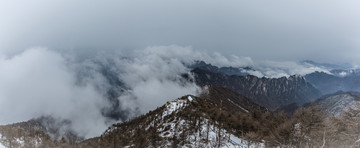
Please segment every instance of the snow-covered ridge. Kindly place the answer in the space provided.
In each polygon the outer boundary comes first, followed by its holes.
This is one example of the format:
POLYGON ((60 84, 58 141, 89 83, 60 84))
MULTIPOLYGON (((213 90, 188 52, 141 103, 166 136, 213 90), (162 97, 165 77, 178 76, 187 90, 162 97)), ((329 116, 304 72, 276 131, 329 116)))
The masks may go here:
MULTIPOLYGON (((188 140, 194 144, 188 145, 184 145, 184 147, 192 147, 196 146, 203 147, 217 147, 218 138, 222 139, 223 143, 220 144, 220 147, 226 148, 230 147, 243 148, 256 148, 265 147, 264 143, 248 143, 248 141, 238 137, 233 134, 227 130, 218 128, 217 126, 208 119, 199 120, 201 126, 199 130, 194 133, 188 134, 188 140), (206 137, 202 137, 198 135, 203 135, 203 136, 207 135, 206 138, 208 142, 207 143, 202 141, 206 137)), ((182 128, 186 128, 188 121, 182 119, 177 121, 173 120, 170 122, 166 122, 162 123, 163 128, 157 129, 161 137, 166 138, 170 138, 175 136, 180 137, 180 132, 178 130, 182 128)), ((164 117, 173 113, 179 111, 183 108, 188 106, 190 102, 197 102, 196 98, 190 95, 185 98, 181 98, 171 101, 166 104, 166 108, 162 115, 164 117)), ((248 111, 240 106, 244 111, 248 112, 248 111)), ((233 102, 233 104, 238 105, 233 102)))
POLYGON ((118 139, 119 144, 125 141, 126 145, 121 145, 124 147, 128 146, 129 147, 139 145, 136 140, 145 141, 161 147, 170 147, 174 146, 179 147, 234 147, 245 148, 250 147, 252 148, 265 147, 264 142, 256 143, 250 143, 246 140, 240 137, 234 129, 225 127, 223 123, 213 118, 208 112, 204 111, 206 109, 212 109, 212 107, 216 108, 213 104, 202 99, 191 95, 187 95, 169 102, 164 105, 148 113, 130 121, 114 125, 107 130, 102 136, 102 138, 110 139, 111 142, 115 135, 121 133, 127 136, 118 139), (142 140, 140 135, 145 135, 142 140), (153 138, 157 136, 156 140, 150 138, 153 138), (139 134, 140 131, 143 134, 139 134))
MULTIPOLYGON (((187 99, 181 98, 176 99, 172 101, 168 102, 165 104, 165 108, 161 115, 161 118, 165 118, 166 116, 171 115, 171 114, 180 110, 185 107, 187 107, 189 102, 195 102, 197 101, 193 96, 189 95, 188 94, 187 99)), ((112 126, 104 132, 104 135, 108 134, 112 132, 118 128, 116 126, 112 126)))
POLYGON ((174 112, 175 112, 180 109, 187 106, 189 104, 186 102, 194 102, 198 101, 193 97, 194 96, 188 95, 186 100, 181 98, 171 101, 166 103, 166 108, 162 115, 162 117, 164 117, 173 113, 174 112))
POLYGON ((194 101, 194 98, 192 96, 188 96, 188 100, 190 101, 194 101))
POLYGON ((164 117, 171 114, 176 111, 182 108, 187 106, 186 101, 188 100, 177 99, 176 100, 169 102, 166 104, 166 108, 162 115, 162 117, 164 117))
POLYGON ((356 105, 360 102, 356 96, 352 95, 349 93, 343 93, 341 94, 333 95, 321 100, 320 99, 318 103, 326 112, 336 116, 340 116, 341 115, 345 112, 349 110, 349 108, 351 108, 355 109, 359 106, 356 105))

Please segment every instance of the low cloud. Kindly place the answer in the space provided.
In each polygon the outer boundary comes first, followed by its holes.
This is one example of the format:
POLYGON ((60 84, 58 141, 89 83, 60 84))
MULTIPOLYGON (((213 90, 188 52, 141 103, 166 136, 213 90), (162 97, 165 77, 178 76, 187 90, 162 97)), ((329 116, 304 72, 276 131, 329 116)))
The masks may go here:
POLYGON ((137 52, 140 56, 142 54, 149 55, 158 56, 162 58, 168 58, 166 59, 173 58, 178 59, 178 60, 187 64, 191 64, 195 61, 203 61, 209 64, 211 64, 220 67, 225 67, 229 66, 236 67, 240 67, 253 66, 254 62, 253 61, 250 57, 243 57, 235 55, 225 56, 217 52, 210 53, 206 52, 202 52, 195 50, 190 46, 183 46, 171 45, 169 46, 153 46, 149 47, 144 50, 141 50, 137 52))
POLYGON ((23 121, 42 116, 46 116, 50 115, 56 119, 62 119, 72 121, 70 127, 81 136, 88 137, 98 136, 112 123, 130 119, 155 108, 171 100, 187 94, 196 94, 200 88, 193 83, 188 81, 181 77, 181 74, 187 73, 191 75, 184 64, 194 59, 187 59, 192 54, 192 50, 185 47, 181 47, 174 46, 166 49, 153 47, 137 51, 127 55, 119 53, 110 53, 98 54, 89 59, 77 59, 76 55, 62 53, 44 48, 32 48, 15 55, 9 56, 2 54, 0 60, 0 124, 6 124, 23 121), (116 120, 104 114, 104 111, 116 111, 124 117, 116 120), (109 100, 109 90, 115 91, 117 101, 114 109, 114 101, 109 100), (178 52, 180 48, 188 49, 190 53, 178 52))
POLYGON ((287 77, 293 75, 300 75, 304 76, 305 75, 316 71, 330 73, 329 71, 330 70, 323 67, 318 67, 314 65, 306 63, 302 63, 291 61, 284 61, 280 62, 276 61, 261 61, 256 64, 255 68, 263 74, 263 76, 264 76, 272 78, 287 77))
POLYGON ((101 114, 100 109, 109 105, 102 100, 102 96, 97 92, 93 86, 89 85, 79 86, 75 84, 76 81, 74 73, 67 68, 65 58, 58 53, 42 48, 35 48, 27 50, 20 54, 10 58, 3 55, 0 61, 0 112, 0 124, 5 124, 28 120, 32 118, 44 115, 50 115, 58 118, 71 120, 74 128, 78 133, 87 136, 93 136, 98 134, 99 130, 103 130, 107 125, 103 122, 105 119, 101 114))
POLYGON ((272 61, 254 62, 250 57, 224 56, 219 53, 208 53, 197 51, 191 47, 171 45, 172 46, 151 46, 141 50, 124 53, 119 51, 99 53, 83 58, 75 53, 64 53, 44 48, 33 48, 11 56, 0 54, 0 124, 6 124, 23 121, 42 116, 51 116, 55 118, 71 121, 70 128, 81 136, 88 137, 98 136, 112 123, 128 120, 164 104, 169 101, 187 94, 197 95, 201 91, 200 87, 188 80, 193 77, 187 66, 195 61, 203 61, 219 67, 227 66, 238 67, 253 67, 254 71, 249 70, 248 73, 258 76, 279 77, 297 74, 303 75, 315 71, 328 71, 310 64, 302 64, 294 62, 276 62, 272 61), (181 74, 187 74, 190 78, 183 78, 181 74), (114 112, 119 118, 112 117, 114 112))

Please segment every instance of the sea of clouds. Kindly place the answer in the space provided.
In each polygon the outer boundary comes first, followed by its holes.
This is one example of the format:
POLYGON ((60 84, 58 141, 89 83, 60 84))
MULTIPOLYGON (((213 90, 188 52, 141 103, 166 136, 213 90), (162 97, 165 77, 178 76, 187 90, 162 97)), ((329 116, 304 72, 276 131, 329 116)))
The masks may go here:
POLYGON ((297 62, 283 62, 267 61, 255 62, 249 57, 241 57, 234 55, 226 57, 218 53, 206 53, 197 51, 188 46, 181 46, 171 45, 169 46, 153 46, 140 50, 135 50, 128 52, 116 51, 98 52, 84 58, 76 52, 64 52, 43 47, 31 48, 12 55, 0 54, 0 124, 8 124, 23 121, 42 116, 51 116, 57 119, 71 121, 70 128, 83 137, 91 137, 99 135, 111 124, 135 117, 159 106, 169 101, 187 94, 197 95, 202 89, 193 82, 185 80, 181 75, 185 74, 192 75, 187 65, 191 65, 196 61, 202 61, 220 67, 228 66, 235 67, 251 67, 256 70, 249 73, 261 77, 276 77, 289 76, 295 74, 302 75, 316 71, 327 71, 329 70, 309 64, 301 64, 297 62), (114 109, 112 102, 107 99, 107 93, 114 85, 104 73, 104 67, 107 72, 112 74, 122 84, 115 87, 122 87, 121 92, 116 99, 119 104, 115 109, 126 115, 126 119, 114 119, 104 115, 104 110, 111 108, 114 109))

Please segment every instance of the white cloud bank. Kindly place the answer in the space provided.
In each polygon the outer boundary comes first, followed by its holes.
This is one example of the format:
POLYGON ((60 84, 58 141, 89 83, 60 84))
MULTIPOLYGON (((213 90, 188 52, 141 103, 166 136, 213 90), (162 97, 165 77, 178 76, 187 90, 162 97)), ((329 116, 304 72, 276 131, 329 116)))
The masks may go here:
POLYGON ((284 77, 288 77, 292 75, 299 75, 303 76, 305 75, 316 71, 328 73, 330 74, 329 69, 327 69, 323 67, 318 67, 314 65, 305 63, 301 63, 292 61, 285 61, 281 62, 277 61, 262 61, 257 63, 255 67, 257 69, 256 70, 260 71, 262 75, 267 77, 274 78, 284 77))
POLYGON ((0 124, 6 124, 28 120, 36 117, 49 115, 57 119, 71 120, 71 128, 82 136, 88 137, 97 136, 115 121, 105 117, 102 113, 103 109, 111 108, 111 104, 106 97, 106 93, 112 86, 101 71, 104 66, 118 78, 122 81, 127 89, 117 98, 120 103, 119 110, 126 110, 129 118, 137 116, 138 112, 145 113, 171 100, 186 94, 195 94, 199 91, 199 87, 194 84, 184 80, 180 75, 189 72, 187 68, 183 65, 184 57, 176 50, 168 50, 169 52, 161 53, 161 46, 158 51, 151 48, 135 52, 134 56, 130 58, 126 55, 117 54, 113 55, 98 55, 93 59, 78 60, 72 56, 66 56, 64 54, 44 48, 32 48, 10 57, 1 53, 0 58, 0 124))
POLYGON ((72 124, 76 131, 84 135, 94 135, 98 134, 98 130, 103 130, 107 126, 103 121, 105 120, 99 110, 107 105, 102 99, 101 101, 102 96, 90 85, 80 86, 75 85, 75 74, 67 68, 65 59, 58 53, 42 48, 35 48, 27 50, 20 54, 10 58, 3 56, 0 60, 0 124, 4 124, 28 120, 43 115, 50 115, 56 118, 68 119, 72 121, 72 124))
POLYGON ((0 124, 6 124, 28 120, 36 117, 50 115, 54 117, 71 121, 71 128, 81 135, 87 137, 97 136, 102 132, 112 123, 116 121, 106 117, 101 113, 104 108, 111 108, 111 104, 105 96, 107 91, 113 86, 103 73, 104 68, 122 82, 125 91, 118 96, 119 105, 118 109, 126 112, 126 117, 131 118, 156 108, 168 101, 187 94, 196 94, 200 92, 200 88, 193 83, 185 80, 181 75, 187 73, 191 76, 190 71, 185 65, 190 64, 197 60, 206 62, 218 66, 226 66, 241 67, 250 66, 257 70, 252 72, 258 76, 278 77, 296 74, 302 75, 315 71, 327 71, 312 65, 302 65, 295 62, 274 62, 270 61, 255 63, 248 57, 239 57, 234 55, 226 57, 218 53, 209 54, 194 50, 190 47, 173 46, 152 46, 142 50, 137 50, 125 55, 113 52, 95 55, 88 59, 76 59, 76 56, 65 56, 71 54, 66 54, 44 48, 32 48, 10 57, 0 53, 0 124))

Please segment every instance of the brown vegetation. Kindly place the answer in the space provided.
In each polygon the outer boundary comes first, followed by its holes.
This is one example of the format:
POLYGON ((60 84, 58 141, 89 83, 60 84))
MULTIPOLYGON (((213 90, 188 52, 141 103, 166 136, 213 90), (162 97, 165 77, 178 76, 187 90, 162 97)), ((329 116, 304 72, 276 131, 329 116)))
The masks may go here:
MULTIPOLYGON (((163 106, 152 111, 133 120, 111 126, 106 132, 99 137, 88 139, 80 143, 74 143, 64 140, 52 140, 46 133, 35 130, 25 130, 17 127, 1 126, 0 132, 3 136, 0 142, 9 147, 107 147, 111 148, 128 146, 135 147, 170 147, 189 146, 194 145, 194 140, 196 145, 200 147, 205 144, 217 147, 225 143, 229 138, 229 133, 247 140, 251 143, 263 143, 268 147, 273 147, 277 146, 284 147, 360 147, 360 110, 355 109, 351 109, 342 116, 336 117, 326 117, 317 106, 312 106, 305 108, 300 108, 290 117, 282 112, 277 112, 269 111, 253 108, 248 112, 234 112, 222 107, 222 102, 220 106, 203 99, 196 97, 197 102, 187 102, 188 105, 169 115, 163 116, 166 106, 163 106), (216 139, 209 139, 210 126, 215 126, 219 129, 216 133, 216 139), (20 138, 24 140, 26 145, 21 145, 15 140, 20 138), (40 137, 41 142, 37 141, 40 137), (228 131, 228 134, 222 131, 228 131), (174 123, 173 125, 168 123, 174 123)), ((180 99, 186 100, 186 96, 180 99)))

